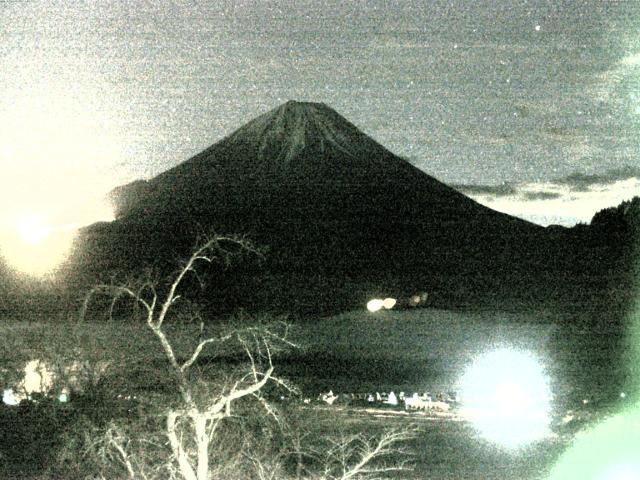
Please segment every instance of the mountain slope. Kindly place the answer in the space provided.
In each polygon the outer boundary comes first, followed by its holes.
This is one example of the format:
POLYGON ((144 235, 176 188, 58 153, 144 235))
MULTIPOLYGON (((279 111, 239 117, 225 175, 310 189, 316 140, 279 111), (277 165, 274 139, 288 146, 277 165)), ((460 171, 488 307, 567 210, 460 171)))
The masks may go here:
POLYGON ((100 269, 123 268, 136 269, 149 262, 161 265, 192 247, 196 234, 205 231, 245 234, 271 249, 263 275, 293 282, 325 284, 325 280, 362 282, 380 289, 395 285, 451 289, 456 282, 466 282, 465 289, 476 294, 486 290, 513 287, 514 279, 533 269, 544 269, 545 256, 539 247, 546 237, 543 228, 485 207, 440 182, 384 148, 325 104, 289 102, 255 119, 191 159, 142 184, 121 188, 119 195, 127 200, 118 221, 88 230, 85 238, 100 258, 100 269))
MULTIPOLYGON (((126 212, 160 209, 163 205, 174 210, 176 205, 193 207, 195 193, 202 201, 213 196, 220 200, 216 208, 224 208, 228 203, 234 211, 241 196, 255 197, 260 193, 281 197, 304 192, 310 201, 317 201, 316 196, 321 195, 320 203, 326 205, 335 202, 330 193, 359 195, 362 203, 371 203, 383 194, 382 190, 395 188, 425 205, 447 210, 446 214, 467 212, 473 215, 500 216, 505 222, 524 226, 524 222, 488 209, 429 176, 393 154, 359 130, 336 112, 323 104, 291 101, 253 120, 224 139, 183 163, 149 181, 146 187, 148 198, 126 212), (369 199, 362 193, 376 193, 369 199)), ((399 207, 410 202, 401 200, 399 207)))

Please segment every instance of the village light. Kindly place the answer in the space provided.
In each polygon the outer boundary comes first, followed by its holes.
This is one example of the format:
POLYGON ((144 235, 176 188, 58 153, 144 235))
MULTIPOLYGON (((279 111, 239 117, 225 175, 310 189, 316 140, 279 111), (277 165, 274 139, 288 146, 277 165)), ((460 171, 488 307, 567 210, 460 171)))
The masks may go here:
POLYGON ((501 349, 489 353, 477 359, 461 379, 462 412, 474 425, 483 437, 507 448, 516 448, 549 435, 550 411, 550 394, 547 378, 540 363, 531 355, 525 352, 508 349, 501 349))
POLYGON ((385 298, 383 301, 383 307, 386 309, 391 309, 395 306, 397 302, 395 298, 385 298))
POLYGON ((10 389, 5 389, 3 393, 3 403, 7 405, 14 406, 19 404, 19 401, 15 395, 13 389, 9 388, 10 389))
POLYGON ((371 299, 367 304, 367 310, 370 312, 376 312, 380 310, 384 307, 384 301, 381 299, 371 299))

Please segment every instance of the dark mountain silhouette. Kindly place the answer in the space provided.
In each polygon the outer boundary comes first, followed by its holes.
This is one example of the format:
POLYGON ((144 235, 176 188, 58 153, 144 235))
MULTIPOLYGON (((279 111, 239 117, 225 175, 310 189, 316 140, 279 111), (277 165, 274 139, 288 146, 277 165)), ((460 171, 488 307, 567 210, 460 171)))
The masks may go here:
POLYGON ((580 275, 575 259, 585 255, 570 233, 549 230, 485 207, 440 182, 384 148, 325 104, 289 102, 255 119, 196 156, 150 180, 135 182, 111 192, 119 214, 116 221, 86 228, 72 264, 86 281, 110 271, 132 272, 150 263, 164 270, 178 256, 186 254, 200 232, 240 233, 269 248, 266 263, 260 266, 249 263, 238 267, 235 274, 216 275, 213 287, 226 304, 241 303, 287 309, 326 306, 341 308, 363 302, 368 294, 408 294, 416 290, 427 290, 443 302, 482 302, 548 295, 550 277, 568 267, 572 275, 580 275))
POLYGON ((113 208, 116 219, 125 215, 141 201, 149 192, 149 183, 144 180, 137 180, 125 185, 116 187, 107 194, 107 200, 113 208))

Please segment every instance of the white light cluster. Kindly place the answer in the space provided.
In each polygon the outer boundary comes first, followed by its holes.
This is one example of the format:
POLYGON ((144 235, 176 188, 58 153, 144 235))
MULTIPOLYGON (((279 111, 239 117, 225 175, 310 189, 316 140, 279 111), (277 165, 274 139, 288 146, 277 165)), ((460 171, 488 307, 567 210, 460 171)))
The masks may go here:
POLYGON ((370 312, 376 312, 382 309, 392 309, 396 305, 397 301, 395 298, 387 298, 383 299, 374 299, 370 300, 367 304, 367 310, 370 312))

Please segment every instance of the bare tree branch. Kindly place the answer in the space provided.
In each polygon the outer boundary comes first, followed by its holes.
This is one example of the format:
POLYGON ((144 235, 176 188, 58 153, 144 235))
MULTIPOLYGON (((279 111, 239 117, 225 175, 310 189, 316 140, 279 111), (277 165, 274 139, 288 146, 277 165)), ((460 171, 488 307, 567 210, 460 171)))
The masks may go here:
POLYGON ((179 414, 176 412, 170 412, 167 416, 167 433, 173 453, 179 465, 181 473, 186 480, 199 480, 183 447, 182 439, 178 437, 176 425, 179 414))
POLYGON ((130 479, 134 480, 136 476, 133 466, 130 460, 129 456, 126 451, 126 445, 122 445, 122 437, 119 433, 114 425, 111 425, 106 434, 106 438, 109 445, 117 451, 120 457, 120 460, 126 468, 128 475, 130 479))
POLYGON ((80 312, 80 320, 84 321, 90 303, 94 296, 101 293, 104 294, 119 298, 126 295, 144 307, 150 317, 153 315, 153 307, 128 287, 102 284, 94 287, 87 293, 80 312))
POLYGON ((407 430, 389 431, 384 433, 378 438, 366 438, 361 435, 352 435, 340 440, 330 440, 331 447, 326 451, 324 470, 320 478, 328 480, 376 479, 391 473, 409 470, 406 458, 392 465, 385 463, 375 464, 392 456, 406 457, 406 452, 398 445, 413 438, 417 431, 412 429, 407 430))
POLYGON ((179 367, 181 371, 184 371, 191 367, 197 360, 203 349, 206 345, 214 343, 222 343, 228 340, 234 336, 231 334, 218 338, 210 338, 200 341, 190 358, 186 361, 179 367))
MULTIPOLYGON (((199 317, 201 322, 198 342, 186 359, 179 358, 171 338, 165 330, 165 323, 172 308, 181 297, 178 290, 188 274, 192 273, 201 281, 196 270, 197 264, 218 261, 228 262, 234 253, 224 247, 231 243, 241 252, 251 252, 261 257, 261 252, 251 246, 245 238, 217 236, 207 240, 194 250, 192 254, 174 276, 163 299, 159 299, 156 283, 148 277, 135 288, 129 286, 99 285, 93 288, 86 297, 81 312, 83 320, 94 296, 101 294, 112 296, 109 312, 111 317, 117 300, 124 296, 131 298, 136 305, 142 306, 146 314, 146 323, 159 342, 172 372, 177 380, 181 398, 181 407, 169 409, 166 413, 166 434, 172 454, 172 462, 184 480, 209 480, 209 447, 215 431, 222 420, 230 416, 232 403, 242 398, 251 396, 259 402, 270 416, 278 420, 277 413, 259 392, 270 381, 292 390, 284 381, 273 376, 274 368, 272 358, 274 348, 294 345, 285 338, 289 327, 283 322, 285 336, 265 327, 252 327, 236 329, 230 333, 216 337, 202 338, 204 331, 204 321, 199 317), (189 378, 190 369, 194 366, 207 346, 219 346, 236 338, 249 360, 249 372, 242 376, 228 389, 222 391, 211 401, 205 402, 194 393, 194 386, 189 378)), ((111 436, 111 445, 124 463, 130 478, 134 478, 135 470, 126 450, 127 446, 111 436)), ((147 475, 141 470, 141 475, 147 475)))

